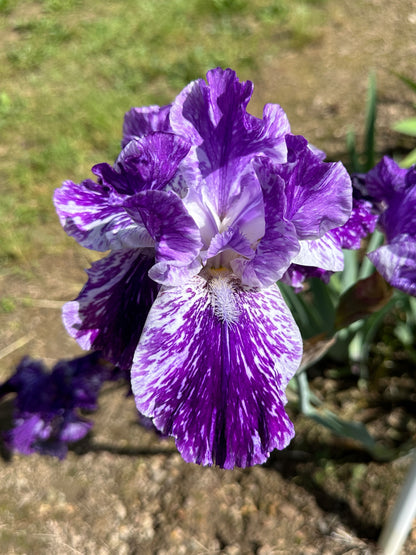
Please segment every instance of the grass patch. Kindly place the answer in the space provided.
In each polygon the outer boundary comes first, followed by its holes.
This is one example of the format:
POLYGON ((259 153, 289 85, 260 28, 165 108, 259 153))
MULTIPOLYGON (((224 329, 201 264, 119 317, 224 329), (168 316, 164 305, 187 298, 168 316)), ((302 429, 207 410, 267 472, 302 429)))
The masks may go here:
POLYGON ((56 246, 57 220, 51 200, 54 189, 65 179, 82 180, 90 175, 90 167, 97 162, 114 160, 119 150, 123 115, 132 105, 163 104, 168 102, 192 79, 203 76, 210 67, 234 67, 242 79, 255 79, 257 70, 269 59, 277 56, 282 39, 298 45, 311 39, 322 22, 321 1, 303 2, 296 0, 169 0, 124 0, 112 3, 95 0, 0 0, 2 50, 0 54, 0 131, 3 139, 0 148, 0 178, 2 193, 0 208, 0 261, 7 262, 29 259, 48 250, 48 243, 56 246))

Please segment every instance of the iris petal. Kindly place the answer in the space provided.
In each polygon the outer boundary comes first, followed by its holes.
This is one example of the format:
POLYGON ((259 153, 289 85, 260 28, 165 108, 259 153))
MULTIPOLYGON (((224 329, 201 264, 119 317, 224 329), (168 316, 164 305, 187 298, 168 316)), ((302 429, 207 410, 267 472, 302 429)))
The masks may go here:
POLYGON ((89 279, 76 300, 65 304, 63 311, 63 320, 68 333, 75 338, 83 349, 101 350, 109 360, 123 368, 129 368, 148 313, 160 287, 146 275, 154 262, 154 258, 145 251, 130 251, 116 252, 93 264, 88 273, 89 279))
POLYGON ((206 73, 208 84, 202 79, 193 82, 180 93, 171 108, 170 121, 174 132, 189 139, 193 146, 186 160, 187 173, 193 175, 196 182, 191 185, 200 189, 206 205, 212 206, 221 219, 228 213, 233 199, 239 195, 241 176, 245 173, 247 164, 253 156, 264 153, 274 156, 276 160, 283 161, 286 154, 286 146, 284 138, 290 129, 286 115, 279 106, 269 105, 265 107, 263 121, 245 112, 253 90, 252 82, 240 82, 234 71, 217 68, 206 73), (191 173, 188 166, 192 166, 191 173))
POLYGON ((171 131, 169 120, 170 105, 161 107, 154 105, 155 106, 138 107, 133 108, 128 112, 125 115, 123 126, 123 134, 122 147, 125 147, 132 139, 144 136, 155 131, 167 132, 171 131))
POLYGON ((148 190, 133 197, 126 202, 126 211, 138 222, 143 221, 150 234, 155 241, 156 255, 156 263, 150 271, 149 276, 157 282, 174 285, 196 274, 201 268, 201 264, 197 257, 202 246, 199 229, 194 221, 188 213, 181 200, 175 193, 155 190, 148 190))
POLYGON ((224 468, 243 467, 264 462, 272 449, 283 449, 294 435, 293 426, 284 409, 286 402, 285 387, 299 365, 301 357, 301 338, 297 327, 276 286, 261 291, 245 290, 230 278, 214 278, 211 283, 197 276, 184 288, 162 288, 149 314, 132 366, 132 385, 138 409, 147 416, 152 417, 156 426, 164 433, 175 436, 179 450, 186 461, 209 465, 216 464, 224 468))
POLYGON ((145 247, 150 246, 154 243, 145 228, 134 223, 123 207, 124 196, 112 191, 104 185, 98 184, 91 180, 87 180, 78 185, 70 181, 64 182, 61 188, 56 190, 54 196, 54 203, 61 223, 67 234, 76 239, 82 246, 102 252, 112 248, 120 248, 127 242, 131 241, 133 236, 137 247, 145 247))
POLYGON ((406 234, 397 237, 389 244, 381 247, 372 252, 367 255, 371 261, 384 278, 394 287, 416 297, 416 239, 406 234))
POLYGON ((305 240, 299 242, 300 250, 298 254, 292 259, 292 263, 297 265, 315 267, 322 270, 337 271, 341 271, 344 266, 344 259, 342 250, 338 243, 337 239, 333 237, 329 232, 318 240, 305 240))

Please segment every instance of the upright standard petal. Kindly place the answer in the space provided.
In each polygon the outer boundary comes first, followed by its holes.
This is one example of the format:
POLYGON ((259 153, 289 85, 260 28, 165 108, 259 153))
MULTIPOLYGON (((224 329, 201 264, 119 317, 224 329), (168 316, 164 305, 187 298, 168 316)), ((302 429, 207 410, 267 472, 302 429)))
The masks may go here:
POLYGON ((122 147, 124 148, 132 139, 144 136, 156 131, 167 132, 171 131, 169 120, 170 105, 160 107, 158 106, 138 107, 133 108, 128 112, 125 115, 123 126, 123 132, 122 147))
POLYGON ((148 271, 155 261, 151 252, 136 250, 113 252, 102 260, 94 263, 88 273, 89 279, 76 300, 66 303, 63 310, 63 320, 68 333, 75 338, 84 350, 102 350, 106 358, 122 368, 129 368, 147 316, 151 306, 158 293, 159 285, 148 277, 148 271))
POLYGON ((302 356, 301 338, 297 327, 276 286, 263 290, 246 290, 232 277, 220 276, 207 281, 197 275, 185 288, 162 288, 149 314, 132 366, 132 386, 139 411, 154 419, 155 426, 166 434, 174 436, 179 450, 186 461, 207 465, 216 464, 224 468, 243 467, 264 462, 272 450, 285 448, 294 434, 293 426, 283 408, 286 403, 285 388, 298 367, 302 356))
POLYGON ((180 93, 172 105, 170 116, 171 126, 174 132, 189 139, 193 146, 183 165, 193 167, 195 177, 200 176, 194 186, 201 189, 207 204, 212 206, 221 219, 228 213, 233 197, 239 194, 240 181, 239 177, 243 174, 247 163, 253 156, 266 153, 279 161, 284 161, 286 154, 285 136, 290 130, 287 118, 280 106, 269 105, 265 107, 263 121, 247 113, 246 109, 252 93, 253 87, 251 82, 240 82, 233 70, 216 68, 207 73, 207 83, 201 79, 193 82, 180 93))

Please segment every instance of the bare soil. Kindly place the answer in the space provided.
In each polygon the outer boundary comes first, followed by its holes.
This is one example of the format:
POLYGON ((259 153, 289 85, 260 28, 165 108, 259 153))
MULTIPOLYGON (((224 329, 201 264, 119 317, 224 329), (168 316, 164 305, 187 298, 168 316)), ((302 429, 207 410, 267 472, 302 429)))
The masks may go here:
MULTIPOLYGON (((96 424, 92 436, 74 446, 63 463, 48 457, 9 455, 3 448, 0 469, 0 552, 10 554, 187 554, 268 555, 273 553, 314 555, 377 554, 376 542, 387 513, 404 478, 409 462, 406 456, 391 462, 374 461, 356 445, 336 438, 289 407, 298 434, 287 451, 273 453, 267 465, 232 472, 186 464, 181 459, 172 440, 163 440, 138 425, 133 401, 122 384, 109 385, 101 396, 99 412, 92 416, 96 424)), ((276 29, 276 40, 283 40, 280 59, 268 59, 256 88, 252 111, 259 113, 264 102, 279 102, 288 113, 294 131, 302 134, 333 158, 345 157, 345 135, 352 124, 361 138, 368 72, 376 70, 379 94, 378 149, 380 153, 410 148, 409 142, 389 129, 396 120, 411 114, 412 96, 389 70, 399 71, 416 78, 413 62, 416 51, 416 6, 412 0, 375 0, 359 2, 341 0, 329 2, 324 27, 313 42, 298 50, 285 49, 285 42, 276 29)), ((6 378, 24 354, 44 359, 48 363, 80 354, 80 348, 65 334, 59 312, 63 301, 74 298, 84 281, 90 254, 68 243, 68 250, 21 267, 4 269, 0 275, 1 294, 13 301, 0 312, 0 378, 6 378)), ((345 380, 333 379, 328 363, 312 371, 314 389, 338 415, 366 422, 373 434, 388 447, 415 441, 416 424, 414 367, 406 353, 387 350, 383 355, 381 342, 374 352, 369 388, 359 389, 355 373, 347 371, 345 380)), ((416 524, 405 545, 404 554, 416 553, 416 524)), ((10 402, 0 404, 0 425, 7 426, 10 402)), ((63 233, 57 224, 56 233, 63 233)))

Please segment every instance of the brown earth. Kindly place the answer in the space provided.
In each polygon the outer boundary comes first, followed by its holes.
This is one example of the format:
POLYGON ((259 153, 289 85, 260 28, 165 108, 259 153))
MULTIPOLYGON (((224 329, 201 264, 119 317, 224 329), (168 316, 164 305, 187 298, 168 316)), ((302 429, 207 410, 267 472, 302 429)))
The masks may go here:
MULTIPOLYGON (((288 405, 298 433, 288 450, 273 454, 268 464, 243 470, 226 471, 183 463, 172 440, 162 440, 137 425, 133 401, 122 386, 112 385, 102 395, 93 436, 75 446, 64 462, 45 457, 4 456, 0 468, 0 552, 10 554, 197 554, 210 553, 267 555, 271 553, 317 555, 376 553, 376 540, 408 467, 407 456, 388 463, 373 461, 359 446, 339 440, 297 413, 295 405, 288 405)), ((328 3, 327 23, 312 43, 298 50, 283 49, 279 59, 268 59, 256 88, 252 111, 259 113, 264 102, 278 102, 287 110, 294 132, 303 133, 315 145, 326 150, 331 158, 345 157, 345 136, 351 123, 361 138, 368 72, 376 70, 379 91, 378 152, 390 152, 410 143, 389 129, 396 120, 411 114, 412 96, 389 70, 400 71, 415 78, 413 61, 416 53, 416 6, 412 0, 354 2, 341 0, 328 3)), ((44 359, 49 365, 63 356, 68 358, 82 352, 63 330, 60 317, 61 303, 75 296, 84 280, 90 254, 71 245, 65 255, 44 258, 35 264, 0 273, 0 288, 14 303, 0 312, 0 376, 6 378, 25 353, 44 359)), ((414 440, 416 425, 414 372, 406 353, 390 354, 381 363, 390 371, 368 390, 357 388, 357 379, 351 372, 343 381, 331 379, 330 367, 323 367, 313 372, 315 390, 339 415, 367 422, 374 435, 390 447, 414 440)), ((416 525, 405 546, 404 553, 416 553, 416 525)), ((9 403, 0 404, 2 427, 6 425, 9 403)), ((376 373, 379 358, 375 354, 373 368, 376 373)), ((276 40, 286 41, 276 30, 276 40)))

